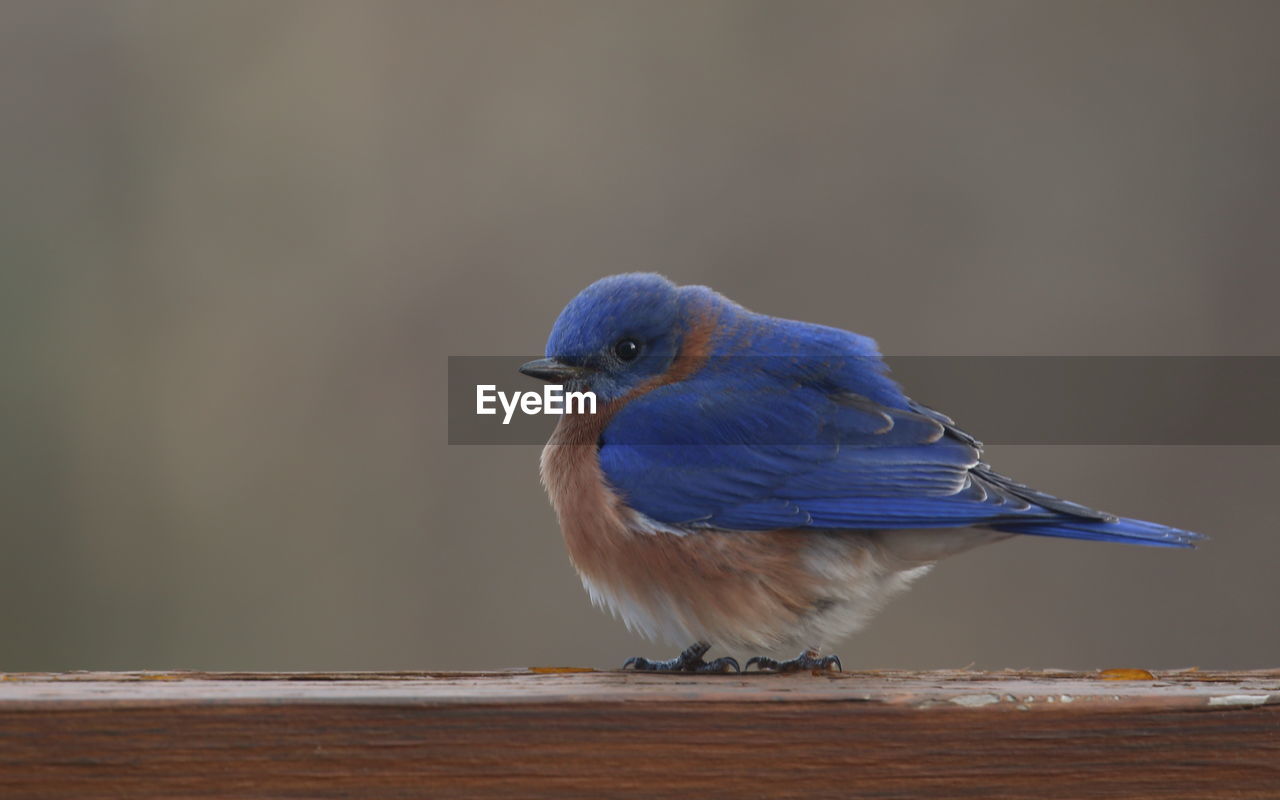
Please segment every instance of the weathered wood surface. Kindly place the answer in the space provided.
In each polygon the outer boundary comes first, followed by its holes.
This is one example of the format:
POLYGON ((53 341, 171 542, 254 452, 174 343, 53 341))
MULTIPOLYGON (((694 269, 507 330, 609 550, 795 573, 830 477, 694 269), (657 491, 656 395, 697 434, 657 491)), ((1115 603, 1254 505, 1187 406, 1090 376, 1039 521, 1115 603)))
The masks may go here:
POLYGON ((0 794, 1 798, 472 798, 498 796, 569 798, 700 796, 706 797, 1045 798, 1280 798, 1280 670, 1239 673, 895 672, 703 676, 517 670, 493 673, 264 674, 244 673, 89 673, 0 675, 0 794))

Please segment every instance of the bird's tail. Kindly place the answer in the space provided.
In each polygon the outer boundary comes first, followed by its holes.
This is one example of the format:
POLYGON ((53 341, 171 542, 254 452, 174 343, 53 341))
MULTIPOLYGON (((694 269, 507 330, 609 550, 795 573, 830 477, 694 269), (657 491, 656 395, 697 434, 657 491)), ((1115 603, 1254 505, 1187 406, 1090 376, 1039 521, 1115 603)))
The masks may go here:
POLYGON ((997 530, 1013 533, 1152 546, 1190 548, 1195 546, 1195 542, 1207 539, 1204 535, 1137 519, 1123 518, 1104 520, 1065 517, 1055 520, 1008 524, 991 526, 997 530))

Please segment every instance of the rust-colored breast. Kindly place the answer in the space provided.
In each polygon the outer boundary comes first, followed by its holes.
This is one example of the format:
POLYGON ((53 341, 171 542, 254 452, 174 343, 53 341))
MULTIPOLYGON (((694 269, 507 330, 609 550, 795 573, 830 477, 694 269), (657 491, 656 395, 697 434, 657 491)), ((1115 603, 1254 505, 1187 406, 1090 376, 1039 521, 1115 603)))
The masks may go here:
POLYGON ((851 596, 850 572, 879 578, 883 572, 870 556, 863 536, 837 536, 829 532, 788 530, 744 532, 671 527, 652 520, 627 506, 624 498, 608 484, 599 462, 598 441, 614 415, 626 404, 663 385, 688 378, 703 367, 712 349, 717 323, 714 309, 693 309, 680 351, 668 370, 613 403, 603 404, 596 415, 564 415, 542 454, 542 477, 557 513, 569 554, 593 600, 622 618, 633 630, 684 645, 703 640, 753 648, 817 645, 832 626, 823 621, 837 614, 855 623, 871 605, 861 593, 851 596))
POLYGON ((700 639, 768 648, 789 640, 800 625, 800 618, 820 603, 822 582, 807 568, 804 557, 810 536, 796 531, 730 532, 703 529, 687 532, 666 529, 631 510, 605 481, 599 462, 596 441, 608 415, 563 417, 543 454, 542 471, 572 561, 594 601, 622 618, 633 629, 647 636, 687 644, 700 639))

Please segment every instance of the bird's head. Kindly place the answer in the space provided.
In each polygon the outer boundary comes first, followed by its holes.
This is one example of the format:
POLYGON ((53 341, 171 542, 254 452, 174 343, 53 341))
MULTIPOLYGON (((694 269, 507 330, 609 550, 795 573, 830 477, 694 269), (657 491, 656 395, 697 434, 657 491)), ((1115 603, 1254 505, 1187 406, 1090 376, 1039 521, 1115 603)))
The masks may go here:
POLYGON ((519 370, 526 375, 564 385, 572 391, 592 390, 602 402, 617 399, 667 370, 679 350, 681 333, 680 289, 663 276, 650 273, 629 273, 601 279, 587 287, 566 306, 555 322, 545 350, 546 358, 524 364, 519 370))

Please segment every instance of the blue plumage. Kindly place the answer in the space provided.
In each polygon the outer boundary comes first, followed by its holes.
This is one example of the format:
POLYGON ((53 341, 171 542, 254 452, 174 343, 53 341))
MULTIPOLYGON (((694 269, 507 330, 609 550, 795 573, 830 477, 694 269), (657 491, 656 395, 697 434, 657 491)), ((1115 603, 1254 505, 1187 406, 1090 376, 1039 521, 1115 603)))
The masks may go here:
POLYGON ((1190 546, 1200 535, 1148 522, 1115 517, 1035 491, 997 474, 981 463, 981 445, 939 413, 916 404, 891 380, 872 339, 833 328, 765 316, 747 310, 704 287, 678 287, 657 275, 622 275, 600 281, 582 293, 563 311, 548 342, 547 358, 581 369, 572 380, 617 404, 600 438, 599 462, 608 483, 631 508, 666 526, 748 531, 784 529, 876 530, 981 527, 1014 533, 1162 546, 1190 546), (639 353, 628 360, 614 351, 626 340, 638 345, 639 353))
POLYGON ((890 377, 873 340, 847 331, 755 314, 704 287, 678 287, 659 275, 635 274, 606 278, 585 289, 560 313, 547 344, 546 358, 522 366, 526 374, 598 394, 598 413, 564 415, 543 452, 540 473, 555 508, 571 559, 593 601, 617 614, 635 631, 693 645, 671 660, 631 658, 626 665, 655 671, 728 671, 740 667, 734 657, 703 659, 712 644, 777 652, 802 645, 802 654, 785 661, 757 655, 742 666, 783 671, 840 668, 840 660, 821 649, 863 626, 882 605, 948 556, 1019 534, 1190 548, 1200 535, 1146 521, 1120 518, 1029 488, 995 472, 981 461, 982 445, 941 413, 912 401, 890 377))

